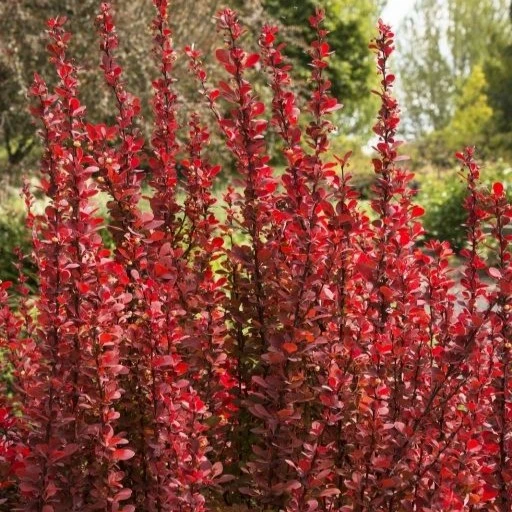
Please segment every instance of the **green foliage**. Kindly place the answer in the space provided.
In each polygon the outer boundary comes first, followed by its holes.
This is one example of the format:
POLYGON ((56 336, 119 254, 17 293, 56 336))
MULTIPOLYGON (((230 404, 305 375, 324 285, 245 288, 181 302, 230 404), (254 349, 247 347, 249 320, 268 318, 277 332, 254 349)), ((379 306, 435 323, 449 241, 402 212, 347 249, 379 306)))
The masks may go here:
POLYGON ((494 112, 493 123, 498 130, 502 132, 510 131, 512 128, 512 96, 510 92, 512 89, 512 44, 503 49, 499 59, 492 60, 487 62, 485 68, 488 85, 487 94, 488 92, 489 100, 494 112))
POLYGON ((444 130, 444 138, 448 149, 453 152, 468 143, 479 146, 485 143, 485 138, 489 128, 489 123, 493 115, 493 111, 489 104, 486 92, 487 86, 487 81, 482 66, 476 64, 462 87, 459 95, 456 100, 456 106, 454 114, 449 124, 444 130))
POLYGON ((405 21, 400 31, 403 35, 399 45, 401 51, 400 74, 409 131, 416 137, 422 137, 430 131, 443 129, 450 123, 452 116, 457 111, 457 102, 475 66, 499 59, 502 48, 511 42, 512 27, 506 14, 510 0, 417 0, 413 12, 405 21))
POLYGON ((475 65, 471 74, 465 81, 455 102, 455 111, 447 126, 441 129, 431 131, 413 142, 410 153, 413 158, 413 163, 416 169, 432 166, 443 169, 449 169, 453 163, 453 154, 468 143, 477 146, 481 151, 481 156, 486 159, 492 159, 496 153, 496 147, 490 144, 494 127, 492 123, 494 112, 489 103, 489 99, 487 95, 487 80, 482 66, 475 65))
POLYGON ((438 24, 443 27, 450 62, 453 75, 458 79, 467 77, 472 71, 474 66, 492 58, 498 58, 501 47, 510 41, 512 32, 507 13, 509 6, 510 0, 438 0, 439 10, 437 14, 446 12, 449 21, 444 25, 438 16, 438 24))
POLYGON ((454 81, 451 75, 449 62, 443 53, 442 44, 442 29, 437 20, 439 4, 438 0, 420 0, 415 3, 414 14, 406 18, 400 30, 402 35, 398 42, 400 51, 399 67, 404 109, 406 114, 405 121, 407 129, 416 137, 421 137, 431 130, 438 130, 443 128, 449 121, 451 113, 451 99, 454 88, 454 81))
MULTIPOLYGON (((4 198, 0 207, 0 281, 18 281, 18 271, 15 265, 17 261, 15 254, 15 249, 20 248, 24 254, 30 254, 31 242, 30 237, 25 225, 25 216, 23 208, 23 202, 14 197, 4 198)), ((25 259, 25 269, 30 278, 33 273, 34 267, 25 259)), ((29 280, 29 285, 33 284, 33 280, 29 280)))
POLYGON ((407 152, 411 159, 411 168, 415 171, 421 171, 426 168, 431 168, 449 170, 453 164, 453 152, 448 151, 444 137, 444 130, 439 130, 428 133, 410 143, 407 152))
POLYGON ((493 128, 489 144, 491 149, 505 157, 511 159, 512 157, 512 96, 510 92, 512 89, 512 44, 503 45, 498 59, 489 59, 485 64, 485 71, 488 83, 487 93, 489 99, 489 103, 493 110, 492 126, 493 128))
POLYGON ((466 237, 463 225, 466 220, 466 212, 461 206, 466 193, 465 185, 456 172, 448 169, 436 177, 431 174, 420 178, 420 189, 417 201, 426 209, 423 221, 427 239, 437 239, 450 242, 453 248, 458 251, 463 248, 466 237))

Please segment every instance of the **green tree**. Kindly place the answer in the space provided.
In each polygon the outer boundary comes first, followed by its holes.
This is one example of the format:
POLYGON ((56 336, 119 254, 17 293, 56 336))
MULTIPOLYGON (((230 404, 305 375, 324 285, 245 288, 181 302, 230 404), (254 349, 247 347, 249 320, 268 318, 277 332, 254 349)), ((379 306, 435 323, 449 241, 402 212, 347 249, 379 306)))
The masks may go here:
POLYGON ((408 130, 416 137, 420 137, 433 130, 440 130, 447 126, 456 108, 456 100, 465 84, 475 65, 482 65, 489 60, 498 59, 501 48, 511 40, 512 31, 508 18, 509 0, 417 0, 411 15, 407 17, 399 32, 400 36, 399 45, 401 51, 400 72, 408 130))
POLYGON ((455 80, 451 72, 450 65, 447 58, 443 53, 442 44, 442 29, 438 21, 438 0, 420 0, 415 7, 415 13, 406 19, 398 32, 402 35, 399 41, 400 58, 399 62, 400 82, 404 98, 405 121, 407 129, 416 137, 421 137, 430 131, 442 129, 449 121, 451 114, 451 99, 455 86, 455 80))
POLYGON ((447 126, 444 130, 445 140, 449 150, 454 151, 467 144, 483 145, 484 139, 488 133, 489 128, 489 124, 493 116, 493 110, 489 104, 488 97, 486 93, 487 87, 487 80, 481 65, 475 65, 471 73, 460 90, 460 94, 456 99, 454 115, 447 126))
MULTIPOLYGON (((485 70, 488 83, 488 90, 489 102, 494 112, 492 121, 493 131, 491 141, 491 148, 497 152, 512 158, 512 95, 509 93, 512 89, 512 40, 501 46, 498 58, 488 60, 485 65, 485 70)), ((509 16, 509 25, 512 25, 512 4, 511 2, 509 16)))

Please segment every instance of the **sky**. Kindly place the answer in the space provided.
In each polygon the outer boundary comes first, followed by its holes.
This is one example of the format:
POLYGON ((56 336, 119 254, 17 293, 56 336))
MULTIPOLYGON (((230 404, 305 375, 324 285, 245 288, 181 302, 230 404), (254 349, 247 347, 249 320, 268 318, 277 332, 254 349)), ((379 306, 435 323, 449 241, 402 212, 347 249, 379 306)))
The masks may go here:
POLYGON ((402 20, 412 9, 414 4, 414 0, 388 0, 388 3, 383 11, 382 16, 383 21, 389 24, 396 30, 402 20))

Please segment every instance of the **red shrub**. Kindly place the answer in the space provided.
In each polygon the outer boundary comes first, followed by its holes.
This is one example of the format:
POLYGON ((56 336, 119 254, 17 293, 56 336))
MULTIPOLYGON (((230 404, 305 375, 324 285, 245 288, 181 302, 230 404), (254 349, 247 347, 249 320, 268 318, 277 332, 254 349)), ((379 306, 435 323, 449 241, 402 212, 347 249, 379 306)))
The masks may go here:
POLYGON ((116 104, 114 125, 88 123, 79 98, 77 67, 66 53, 69 40, 62 17, 48 21, 49 53, 59 81, 52 91, 37 74, 31 89, 34 115, 40 123, 44 152, 41 163, 41 187, 49 202, 42 216, 31 213, 32 197, 25 193, 39 283, 39 296, 30 298, 22 273, 15 298, 8 297, 9 282, 0 285, 0 347, 4 375, 0 413, 0 504, 7 510, 43 511, 200 511, 219 506, 222 499, 266 510, 308 511, 511 510, 512 415, 510 361, 512 313, 511 207, 499 182, 490 190, 482 189, 472 147, 457 155, 467 182, 468 241, 460 277, 450 266, 450 246, 436 242, 421 246, 423 210, 414 204, 410 173, 401 165, 398 104, 392 94, 394 78, 387 63, 393 51, 393 32, 380 21, 378 37, 369 45, 377 57, 381 106, 375 126, 373 221, 361 208, 350 182, 350 154, 329 159, 330 114, 342 106, 332 95, 324 71, 332 54, 320 9, 309 19, 315 37, 311 45, 311 95, 302 116, 276 26, 262 27, 259 54, 247 53, 241 45, 244 30, 230 8, 216 16, 225 44, 215 53, 229 79, 211 88, 197 48, 185 49, 204 101, 235 160, 241 186, 227 187, 224 222, 215 216, 213 183, 221 168, 208 160, 209 131, 197 112, 188 113, 188 126, 180 126, 173 68, 177 53, 172 44, 167 0, 154 0, 156 15, 152 27, 160 75, 154 81, 154 132, 147 143, 138 129, 139 101, 126 90, 116 52, 118 41, 110 6, 103 3, 97 21, 102 53, 101 67, 116 104), (250 76, 264 69, 273 98, 269 110, 254 91, 250 76), (495 266, 489 268, 480 254, 489 236, 496 244, 495 266), (281 151, 287 165, 278 179, 270 162, 274 151, 281 151), (96 197, 108 196, 109 222, 97 217, 96 197), (115 247, 107 248, 99 232, 108 225, 115 247), (279 138, 278 149, 268 147, 272 130, 279 138), (149 211, 143 208, 143 187, 148 188, 149 211))

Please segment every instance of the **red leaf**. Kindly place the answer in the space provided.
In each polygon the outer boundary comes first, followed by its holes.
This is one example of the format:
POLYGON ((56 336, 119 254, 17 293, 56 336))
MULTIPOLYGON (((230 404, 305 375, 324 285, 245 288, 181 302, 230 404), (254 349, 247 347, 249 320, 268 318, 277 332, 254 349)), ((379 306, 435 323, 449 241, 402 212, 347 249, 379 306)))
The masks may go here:
POLYGON ((418 205, 416 205, 412 208, 411 212, 411 216, 414 218, 423 216, 425 212, 424 208, 418 205))
POLYGON ((494 194, 498 197, 500 197, 502 196, 504 191, 504 187, 502 183, 498 182, 497 182, 493 184, 493 190, 494 194))
POLYGON ((212 478, 216 478, 223 473, 223 466, 221 462, 219 461, 212 465, 211 472, 211 473, 212 478))
POLYGON ((209 94, 208 96, 209 98, 212 102, 216 100, 219 96, 220 95, 220 91, 217 89, 213 89, 209 94))
POLYGON ((176 365, 175 370, 178 376, 180 376, 187 372, 188 368, 188 364, 187 363, 182 361, 183 362, 180 362, 176 365))
POLYGON ((386 286, 381 286, 379 289, 382 295, 386 301, 391 302, 394 298, 394 293, 392 289, 386 286))
POLYGON ((104 332, 100 334, 98 338, 100 342, 100 343, 104 344, 115 340, 115 336, 110 333, 106 332, 104 332))
POLYGON ((116 501, 117 502, 126 500, 130 498, 132 494, 132 490, 130 489, 123 489, 117 493, 114 497, 114 501, 116 501))
POLYGON ((259 55, 254 53, 248 56, 245 61, 245 67, 249 68, 254 66, 259 60, 259 55))
POLYGON ((328 488, 323 490, 319 495, 319 497, 330 497, 339 495, 341 492, 338 488, 332 487, 334 488, 328 488))
POLYGON ((135 456, 135 452, 132 450, 124 448, 124 449, 115 449, 112 455, 112 459, 115 461, 125 461, 130 459, 135 456))
POLYGON ((79 292, 83 294, 87 293, 90 289, 89 285, 87 283, 79 282, 76 285, 79 292))
POLYGON ((217 237, 211 240, 211 245, 212 249, 218 249, 222 247, 224 243, 223 239, 221 237, 217 237))
POLYGON ((474 439, 470 439, 467 444, 467 449, 471 452, 477 452, 481 450, 482 446, 478 440, 474 439))
POLYGON ((495 499, 498 495, 499 493, 497 489, 493 488, 489 485, 485 485, 484 488, 482 495, 482 501, 489 501, 495 499))
POLYGON ((255 117, 260 115, 265 112, 265 107, 263 103, 261 102, 255 102, 252 108, 251 114, 255 117))
POLYGON ((323 57, 327 56, 329 54, 330 48, 329 44, 326 42, 325 42, 320 45, 320 55, 323 57))
POLYGON ((268 412, 263 405, 259 404, 255 404, 255 405, 249 408, 250 412, 255 416, 262 419, 270 417, 270 416, 268 412))
POLYGON ((225 49, 217 49, 215 53, 216 57, 218 61, 224 64, 229 64, 231 63, 231 59, 229 51, 225 49))
POLYGON ((73 115, 80 107, 80 103, 78 99, 74 97, 70 99, 69 103, 69 107, 72 114, 73 115))
POLYGON ((389 489, 397 487, 398 483, 396 478, 387 478, 380 481, 379 482, 380 487, 384 489, 389 489))
POLYGON ((298 348, 296 344, 295 343, 287 342, 288 343, 283 343, 282 348, 289 354, 297 352, 298 348))
POLYGON ((156 262, 154 268, 156 277, 169 277, 169 270, 166 266, 159 262, 156 262))
POLYGON ((499 269, 494 267, 490 267, 488 270, 489 275, 494 278, 496 279, 500 279, 502 278, 502 274, 500 270, 499 269))
POLYGON ((174 363, 174 359, 172 355, 163 355, 161 356, 155 357, 153 361, 153 367, 155 368, 159 368, 163 366, 172 366, 174 363))
POLYGON ((391 74, 387 74, 389 75, 386 75, 386 84, 390 84, 394 82, 395 80, 395 75, 391 74))

